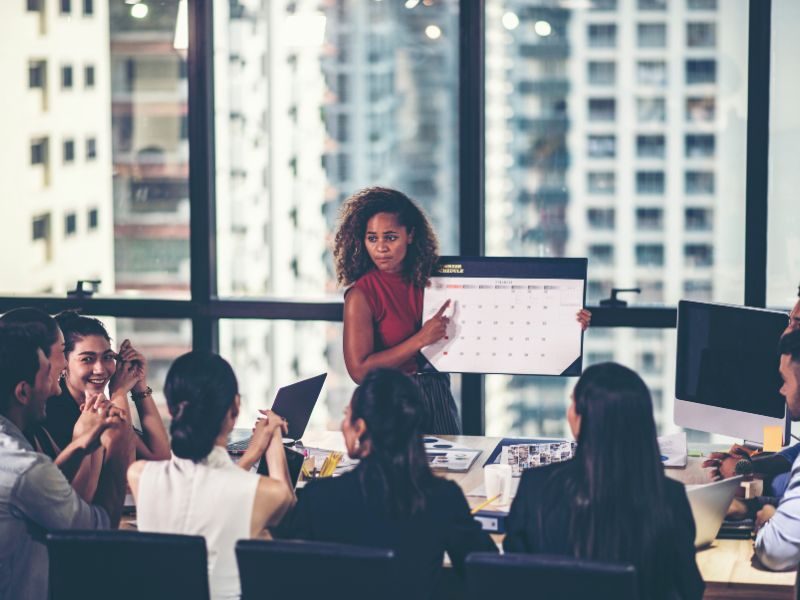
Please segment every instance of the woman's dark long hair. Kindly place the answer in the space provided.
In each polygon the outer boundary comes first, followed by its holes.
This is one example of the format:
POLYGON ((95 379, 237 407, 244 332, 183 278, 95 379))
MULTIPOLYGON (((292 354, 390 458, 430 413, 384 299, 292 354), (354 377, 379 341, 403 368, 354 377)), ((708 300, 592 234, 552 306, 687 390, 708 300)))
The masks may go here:
POLYGON ((351 402, 351 423, 362 418, 366 424, 366 430, 360 442, 370 442, 370 454, 362 460, 359 472, 362 488, 365 492, 373 487, 368 483, 375 483, 380 491, 379 497, 374 499, 387 513, 398 516, 409 516, 424 510, 426 503, 426 493, 434 478, 429 466, 421 435, 421 427, 426 415, 426 409, 417 387, 412 380, 397 370, 389 369, 377 369, 369 372, 359 387, 355 390, 351 402))
POLYGON ((181 356, 172 363, 166 377, 164 392, 172 419, 170 428, 172 452, 177 456, 198 462, 206 457, 210 453, 221 430, 223 421, 238 392, 238 383, 230 364, 218 355, 210 352, 192 351, 181 356))
POLYGON ((103 338, 110 343, 111 339, 105 327, 101 321, 95 318, 81 315, 75 311, 70 310, 63 311, 55 315, 55 319, 62 331, 65 341, 64 355, 68 355, 75 349, 76 342, 88 336, 98 336, 103 338))
MULTIPOLYGON (((569 539, 576 557, 631 563, 637 567, 640 581, 646 584, 657 583, 656 572, 665 570, 656 557, 671 554, 662 544, 671 526, 671 509, 665 498, 665 478, 657 440, 650 393, 646 385, 635 372, 624 366, 610 362, 591 366, 584 371, 574 389, 575 411, 581 418, 573 469, 562 471, 567 479, 564 486, 547 486, 551 489, 560 488, 564 495, 559 498, 549 498, 542 505, 556 506, 565 502, 570 504, 569 539)), ((544 513, 539 519, 548 519, 544 513)))

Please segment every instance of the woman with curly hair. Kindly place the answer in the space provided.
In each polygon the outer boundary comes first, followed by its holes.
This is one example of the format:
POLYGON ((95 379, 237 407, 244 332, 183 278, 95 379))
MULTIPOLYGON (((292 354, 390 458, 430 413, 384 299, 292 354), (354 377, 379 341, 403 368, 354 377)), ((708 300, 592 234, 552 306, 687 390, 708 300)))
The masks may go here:
MULTIPOLYGON (((456 406, 451 392, 449 375, 445 373, 416 373, 425 362, 419 351, 446 335, 448 320, 445 314, 449 301, 429 320, 422 324, 423 290, 438 259, 438 243, 429 221, 419 207, 400 191, 374 186, 360 191, 347 200, 341 209, 339 229, 336 233, 334 252, 338 284, 346 286, 344 316, 344 357, 349 374, 356 383, 361 383, 368 372, 376 368, 395 368, 412 377, 420 389, 428 411, 422 430, 427 433, 456 434, 460 432, 460 423, 456 406)), ((581 311, 579 318, 585 328, 590 317, 589 311, 581 311)))

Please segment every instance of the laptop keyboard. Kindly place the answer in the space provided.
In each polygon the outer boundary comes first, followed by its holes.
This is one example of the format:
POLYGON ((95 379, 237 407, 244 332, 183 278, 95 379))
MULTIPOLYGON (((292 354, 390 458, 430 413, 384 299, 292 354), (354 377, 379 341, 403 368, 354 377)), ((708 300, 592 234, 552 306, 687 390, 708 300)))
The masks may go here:
POLYGON ((243 454, 247 449, 249 445, 251 438, 246 438, 233 442, 229 443, 227 446, 227 452, 231 454, 243 454))

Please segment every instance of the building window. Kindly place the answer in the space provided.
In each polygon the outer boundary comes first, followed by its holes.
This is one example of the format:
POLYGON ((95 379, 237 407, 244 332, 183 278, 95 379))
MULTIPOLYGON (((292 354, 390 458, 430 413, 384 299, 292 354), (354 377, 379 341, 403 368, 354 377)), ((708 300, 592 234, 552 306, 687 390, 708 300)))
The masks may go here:
POLYGON ((591 85, 614 85, 616 81, 616 64, 612 61, 590 61, 588 64, 588 80, 591 85))
POLYGON ((60 10, 61 14, 70 14, 71 12, 71 0, 60 0, 60 10))
POLYGON ((42 215, 33 218, 32 225, 32 238, 34 241, 41 240, 46 240, 49 238, 50 220, 50 214, 42 215))
POLYGON ((612 135, 588 135, 588 156, 591 158, 614 158, 616 155, 616 136, 612 135))
POLYGON ((614 249, 612 245, 608 244, 594 244, 588 246, 588 257, 591 265, 612 265, 614 261, 614 249))
POLYGON ((691 48, 712 48, 716 46, 716 23, 687 23, 687 46, 691 48))
POLYGON ((97 157, 96 138, 87 138, 86 143, 86 160, 92 160, 97 157))
POLYGON ((48 142, 47 138, 40 138, 32 141, 31 144, 31 165, 46 164, 48 159, 47 155, 48 153, 48 142))
POLYGON ((714 193, 715 185, 714 173, 709 171, 687 171, 685 174, 685 193, 688 195, 708 195, 714 193))
POLYGON ((95 69, 93 65, 86 65, 84 71, 84 80, 85 88, 90 89, 95 87, 95 69))
POLYGON ((71 89, 73 85, 73 71, 72 66, 67 65, 62 67, 61 72, 61 81, 63 89, 71 89))
POLYGON ((84 16, 90 16, 94 14, 94 0, 83 0, 83 12, 84 16))
POLYGON ((664 158, 665 154, 665 135, 637 135, 636 140, 637 156, 640 158, 664 158))
POLYGON ((34 89, 42 89, 45 87, 46 75, 46 62, 38 60, 29 62, 29 88, 34 89))
POLYGON ((591 10, 596 11, 611 11, 616 10, 617 6, 617 0, 594 0, 591 4, 591 10))
POLYGON ((667 0, 637 0, 637 6, 639 10, 655 10, 662 11, 666 10, 667 6, 667 0))
POLYGON ((337 93, 338 97, 337 99, 340 104, 348 102, 349 98, 349 94, 348 77, 346 74, 337 74, 337 93))
POLYGON ((658 231, 663 230, 663 209, 659 208, 636 208, 636 225, 637 229, 651 231, 658 231))
POLYGON ((717 0, 687 0, 688 4, 688 8, 691 10, 717 10, 717 0))
MULTIPOLYGON (((587 287, 587 300, 590 305, 596 304, 599 300, 610 297, 612 286, 612 282, 607 280, 589 280, 587 287)), ((613 355, 611 359, 613 361, 613 355)))
POLYGON ((636 171, 636 190, 637 194, 648 195, 660 195, 664 194, 665 188, 665 174, 661 171, 636 171))
POLYGON ((715 136, 712 134, 687 134, 685 137, 685 157, 690 158, 704 157, 703 158, 713 157, 715 153, 715 136))
POLYGON ((340 112, 337 116, 337 135, 336 137, 339 142, 344 143, 348 142, 349 138, 349 120, 348 115, 340 112))
POLYGON ((75 145, 74 140, 68 139, 63 142, 63 163, 70 163, 74 161, 75 157, 75 145))
POLYGON ((75 213, 68 213, 65 217, 65 236, 69 236, 75 234, 77 229, 77 218, 75 213))
POLYGON ((659 23, 639 23, 637 26, 637 43, 639 48, 662 48, 666 47, 666 25, 659 23))
POLYGON ((26 8, 28 12, 37 12, 41 11, 41 4, 42 0, 27 0, 26 4, 26 8))
POLYGON ((612 48, 616 47, 616 39, 617 29, 615 24, 590 24, 588 27, 588 42, 590 47, 599 48, 612 48))
POLYGON ((615 118, 615 100, 612 98, 606 98, 602 99, 588 99, 589 121, 613 121, 615 118))
POLYGON ((615 191, 615 172, 590 172, 588 175, 588 192, 594 194, 613 194, 615 191))
POLYGON ((664 282, 659 280, 636 280, 636 287, 642 289, 638 296, 639 303, 650 304, 663 304, 664 300, 664 282))
POLYGON ((693 279, 689 280, 685 280, 683 284, 683 289, 684 297, 697 301, 709 302, 713 300, 713 285, 712 281, 703 279, 702 280, 693 279))
POLYGON ((663 266, 664 262, 664 247, 660 244, 637 244, 635 247, 636 262, 637 266, 663 266))
MULTIPOLYGON (((646 351, 638 354, 637 359, 637 370, 641 373, 656 375, 663 373, 663 365, 662 354, 650 351, 646 351)), ((662 282, 653 282, 657 284, 662 282)))
POLYGON ((701 208, 686 208, 684 212, 685 223, 684 224, 685 230, 690 231, 709 231, 712 227, 713 213, 711 209, 701 208))
POLYGON ((665 98, 637 98, 636 104, 637 110, 637 118, 638 122, 643 123, 664 122, 666 119, 666 105, 665 98))
POLYGON ((592 208, 587 210, 587 221, 590 228, 597 230, 613 230, 615 226, 615 208, 592 208))
POLYGON ((349 162, 349 156, 344 153, 340 153, 337 160, 338 178, 340 182, 344 182, 348 180, 350 175, 349 162))
POLYGON ((98 225, 98 209, 95 208, 88 211, 88 229, 93 230, 97 229, 98 225))
POLYGON ((667 85, 667 69, 666 62, 662 61, 638 61, 637 66, 636 75, 638 84, 648 86, 657 86, 662 87, 667 85))
POLYGON ((712 95, 708 97, 689 97, 686 101, 686 120, 689 122, 709 122, 715 120, 715 99, 712 95))
POLYGON ((687 244, 684 248, 684 262, 686 267, 708 267, 713 266, 713 247, 708 244, 687 244))
POLYGON ((711 59, 697 60, 686 60, 686 84, 695 84, 716 83, 716 61, 711 59))

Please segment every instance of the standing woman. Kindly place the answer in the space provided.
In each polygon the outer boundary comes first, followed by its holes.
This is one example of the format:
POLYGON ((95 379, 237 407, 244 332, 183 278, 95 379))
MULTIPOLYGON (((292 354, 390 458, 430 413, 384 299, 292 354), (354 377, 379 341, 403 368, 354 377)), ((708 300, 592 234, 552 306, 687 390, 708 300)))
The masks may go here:
MULTIPOLYGON (((349 286, 345 293, 344 320, 344 360, 351 378, 360 384, 368 372, 376 368, 395 368, 412 377, 419 388, 428 413, 428 420, 422 424, 422 431, 434 434, 460 434, 460 419, 450 388, 450 378, 448 373, 416 373, 425 362, 419 351, 445 336, 449 319, 444 314, 450 304, 448 300, 433 317, 422 324, 423 291, 438 259, 438 242, 429 221, 419 207, 401 192, 386 188, 374 187, 361 190, 348 199, 342 207, 339 228, 336 233, 334 253, 338 284, 349 286)), ((584 330, 588 325, 591 314, 584 309, 577 314, 584 330)))

